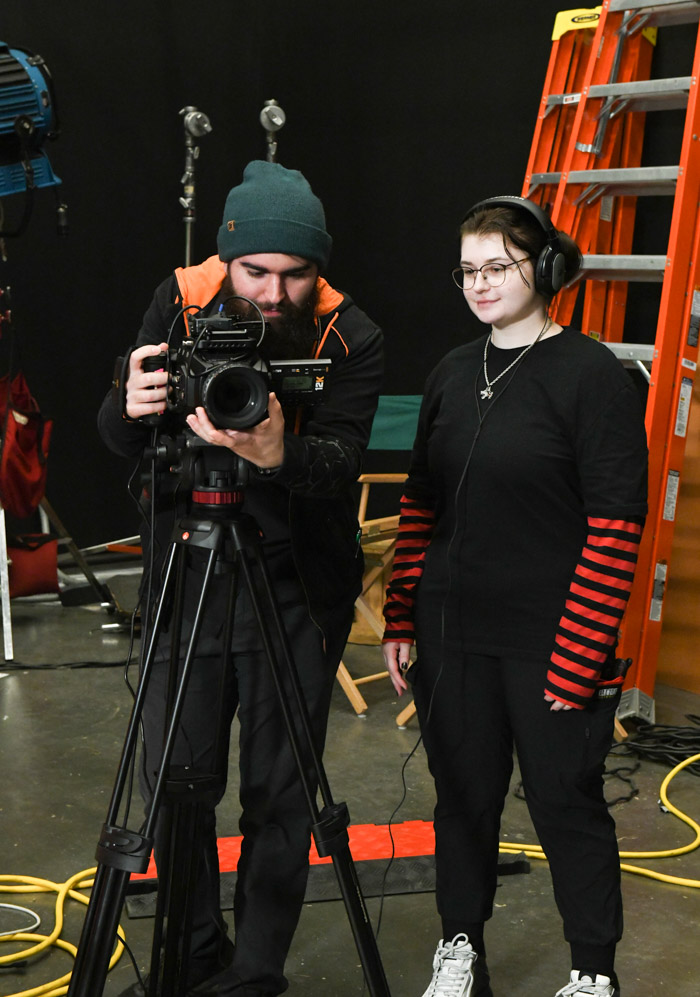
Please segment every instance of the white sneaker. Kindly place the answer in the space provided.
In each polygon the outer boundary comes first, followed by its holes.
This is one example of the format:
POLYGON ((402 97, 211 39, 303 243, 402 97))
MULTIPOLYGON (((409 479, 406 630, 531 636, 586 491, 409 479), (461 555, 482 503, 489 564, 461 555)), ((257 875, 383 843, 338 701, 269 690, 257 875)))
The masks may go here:
POLYGON ((570 983, 558 991, 555 997, 603 997, 620 997, 620 992, 607 976, 597 974, 594 981, 589 975, 580 976, 579 970, 573 970, 571 974, 570 983))
POLYGON ((477 958, 477 954, 472 947, 465 934, 459 934, 450 942, 440 941, 433 960, 433 977, 423 997, 470 997, 474 981, 472 967, 477 958))

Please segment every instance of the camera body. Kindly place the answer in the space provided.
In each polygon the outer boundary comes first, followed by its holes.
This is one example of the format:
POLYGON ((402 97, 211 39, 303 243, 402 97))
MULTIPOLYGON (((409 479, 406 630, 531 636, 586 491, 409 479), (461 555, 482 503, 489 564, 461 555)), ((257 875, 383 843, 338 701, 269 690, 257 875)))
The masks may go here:
POLYGON ((237 429, 250 428, 266 418, 269 392, 274 391, 283 406, 306 405, 318 402, 325 387, 325 379, 331 364, 331 360, 274 360, 267 362, 258 354, 259 341, 254 333, 260 330, 260 322, 218 316, 207 318, 195 317, 189 319, 191 335, 176 348, 143 361, 143 370, 167 370, 169 377, 168 410, 186 415, 201 405, 215 427, 237 429))

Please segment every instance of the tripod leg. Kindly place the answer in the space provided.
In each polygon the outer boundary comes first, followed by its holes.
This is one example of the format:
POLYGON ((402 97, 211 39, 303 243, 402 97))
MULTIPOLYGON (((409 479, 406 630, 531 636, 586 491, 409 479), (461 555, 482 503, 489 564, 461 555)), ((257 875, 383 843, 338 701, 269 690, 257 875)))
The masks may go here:
POLYGON ((68 994, 95 995, 102 994, 116 937, 129 875, 126 871, 110 869, 104 865, 98 867, 71 976, 68 994))
MULTIPOLYGON (((78 953, 68 989, 69 997, 95 997, 103 992, 111 952, 124 903, 129 873, 146 871, 154 830, 183 705, 187 683, 201 624, 201 617, 217 555, 216 545, 210 551, 188 649, 182 668, 180 684, 175 695, 173 712, 166 735, 162 757, 143 833, 135 833, 118 826, 117 819, 125 784, 131 767, 137 732, 157 643, 177 550, 173 543, 168 557, 165 583, 158 603, 149 645, 110 804, 108 816, 97 850, 98 870, 78 948, 78 953)), ((179 549, 179 568, 183 567, 184 551, 179 549)), ((220 544, 221 530, 216 530, 216 535, 220 544)))
POLYGON ((69 997, 93 997, 102 994, 108 970, 109 957, 123 906, 130 872, 145 872, 152 844, 145 836, 126 831, 117 822, 125 787, 132 767, 138 729, 155 650, 157 638, 176 553, 173 546, 167 560, 166 578, 157 608, 149 646, 143 664, 140 681, 129 722, 106 819, 97 848, 98 867, 80 939, 68 990, 69 997))
MULTIPOLYGON (((218 703, 211 767, 206 773, 196 772, 189 766, 171 766, 165 790, 166 804, 160 810, 159 821, 162 825, 155 840, 165 839, 166 845, 157 853, 159 886, 152 950, 149 997, 155 997, 159 993, 180 997, 187 991, 192 929, 195 912, 196 892, 201 869, 206 812, 213 810, 226 782, 228 736, 224 736, 223 708, 225 701, 226 676, 236 600, 237 577, 234 570, 226 599, 226 613, 219 666, 218 703)), ((173 619, 174 638, 172 643, 166 714, 171 712, 177 697, 177 685, 173 680, 178 671, 184 590, 180 588, 181 598, 177 601, 178 617, 173 619)), ((185 583, 184 571, 178 579, 178 587, 185 583)))
POLYGON ((306 703, 258 537, 258 532, 246 518, 232 521, 231 532, 258 625, 266 656, 272 673, 294 758, 312 822, 314 836, 319 854, 331 856, 371 997, 388 997, 388 986, 350 851, 347 830, 349 816, 345 804, 334 804, 326 776, 316 746, 306 703), (292 711, 287 700, 282 670, 278 659, 277 648, 281 649, 284 666, 284 677, 292 687, 296 710, 292 711), (308 774, 309 763, 313 767, 325 806, 321 814, 317 809, 315 787, 308 774), (258 568, 263 582, 263 593, 259 592, 253 570, 253 563, 258 568))

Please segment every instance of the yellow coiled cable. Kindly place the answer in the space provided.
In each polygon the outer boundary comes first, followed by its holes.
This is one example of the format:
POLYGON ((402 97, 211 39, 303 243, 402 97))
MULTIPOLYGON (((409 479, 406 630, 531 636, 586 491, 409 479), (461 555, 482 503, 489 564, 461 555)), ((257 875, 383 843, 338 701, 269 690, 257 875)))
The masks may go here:
MULTIPOLYGON (((48 935, 42 935, 31 932, 20 932, 0 937, 0 942, 27 942, 34 943, 25 949, 0 958, 0 966, 26 960, 51 946, 55 946, 66 951, 75 958, 77 951, 76 946, 60 938, 63 927, 65 901, 69 898, 87 906, 89 897, 77 891, 92 887, 96 868, 91 868, 78 873, 62 884, 35 877, 0 875, 0 892, 21 893, 53 892, 57 894, 55 908, 55 921, 53 931, 48 935)), ((60 978, 45 984, 13 994, 7 997, 62 997, 68 990, 71 972, 60 978)), ((124 931, 119 925, 117 943, 109 964, 109 970, 117 963, 124 950, 124 931)))

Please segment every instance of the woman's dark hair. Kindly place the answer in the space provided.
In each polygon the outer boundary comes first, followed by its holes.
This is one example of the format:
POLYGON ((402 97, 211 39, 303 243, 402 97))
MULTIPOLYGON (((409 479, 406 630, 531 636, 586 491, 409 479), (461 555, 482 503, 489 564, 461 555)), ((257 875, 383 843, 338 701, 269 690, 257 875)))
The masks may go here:
MULTIPOLYGON (((460 228, 460 238, 472 233, 481 236, 499 233, 503 239, 505 253, 513 260, 513 255, 508 248, 509 243, 532 259, 535 265, 542 251, 549 244, 545 230, 529 212, 516 207, 494 206, 481 209, 467 216, 460 228)), ((568 234, 557 230, 557 235, 561 251, 565 259, 564 284, 571 282, 581 270, 582 256, 577 243, 568 234)))

